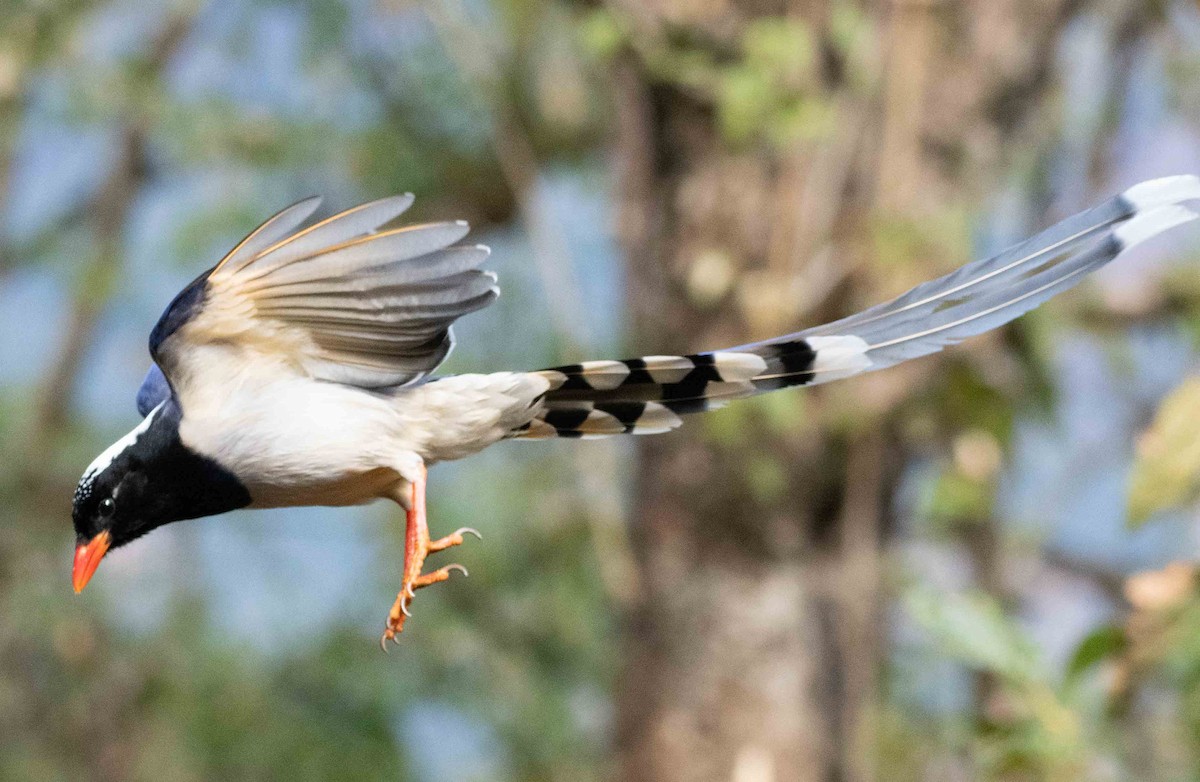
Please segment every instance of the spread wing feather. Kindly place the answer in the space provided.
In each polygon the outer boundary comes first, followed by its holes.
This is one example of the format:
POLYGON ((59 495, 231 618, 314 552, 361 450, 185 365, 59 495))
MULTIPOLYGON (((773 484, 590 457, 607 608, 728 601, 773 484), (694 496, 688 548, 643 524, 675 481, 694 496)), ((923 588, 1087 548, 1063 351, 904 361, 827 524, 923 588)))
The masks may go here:
POLYGON ((197 346, 219 344, 282 358, 313 378, 368 388, 390 388, 414 382, 435 368, 453 348, 451 325, 456 318, 488 305, 498 294, 495 275, 478 269, 490 253, 484 246, 454 246, 469 230, 463 221, 378 230, 412 205, 411 194, 377 200, 348 210, 301 230, 296 230, 317 206, 312 198, 279 212, 239 244, 219 264, 188 287, 170 305, 151 336, 151 354, 169 379, 191 375, 185 367, 197 346))
POLYGON ((411 194, 381 199, 361 205, 337 214, 283 238, 247 259, 239 267, 223 269, 229 273, 236 273, 253 264, 255 268, 249 278, 260 277, 286 265, 308 258, 339 244, 371 233, 384 224, 396 218, 409 208, 414 200, 411 194))
POLYGON ((465 222, 460 221, 408 227, 374 234, 337 246, 299 264, 281 268, 262 278, 248 278, 243 285, 248 292, 267 286, 278 289, 278 295, 300 291, 346 291, 357 294, 384 284, 397 286, 443 278, 478 266, 487 256, 488 250, 479 246, 449 246, 463 238, 469 229, 465 222))
POLYGON ((286 237, 307 220, 322 202, 319 196, 312 196, 284 209, 266 221, 231 250, 219 264, 217 268, 228 267, 231 271, 241 268, 270 247, 286 237))

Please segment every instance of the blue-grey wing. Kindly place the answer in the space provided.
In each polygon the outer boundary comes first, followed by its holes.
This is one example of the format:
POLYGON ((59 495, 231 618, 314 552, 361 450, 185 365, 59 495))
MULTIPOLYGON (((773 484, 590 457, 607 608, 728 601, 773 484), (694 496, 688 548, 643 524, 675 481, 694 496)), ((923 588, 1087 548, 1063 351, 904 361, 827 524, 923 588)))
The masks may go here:
POLYGON ((171 396, 171 389, 164 374, 157 364, 152 364, 137 393, 137 407, 139 414, 145 417, 156 407, 171 396))

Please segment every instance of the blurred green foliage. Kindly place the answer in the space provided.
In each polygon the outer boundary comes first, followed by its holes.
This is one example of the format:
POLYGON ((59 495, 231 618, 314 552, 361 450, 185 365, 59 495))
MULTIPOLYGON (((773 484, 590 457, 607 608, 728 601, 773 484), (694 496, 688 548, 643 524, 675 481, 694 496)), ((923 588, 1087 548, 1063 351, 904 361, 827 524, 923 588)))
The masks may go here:
MULTIPOLYGON (((580 37, 587 51, 602 60, 614 57, 623 47, 633 48, 659 80, 698 92, 713 102, 724 141, 735 147, 753 143, 767 143, 781 147, 798 142, 818 140, 836 131, 834 112, 829 98, 820 87, 820 54, 813 32, 800 18, 767 18, 750 21, 735 42, 706 44, 692 38, 682 29, 651 38, 633 30, 633 24, 611 8, 590 11, 580 22, 580 37)), ((845 10, 849 4, 839 4, 839 30, 862 23, 864 18, 845 10)), ((855 33, 847 28, 843 33, 849 47, 855 33)))
POLYGON ((1059 683, 1047 674, 1036 645, 1001 608, 992 597, 981 594, 933 594, 917 591, 908 594, 909 611, 929 632, 939 651, 979 672, 994 676, 999 683, 985 704, 980 723, 965 744, 980 777, 987 779, 1029 776, 1039 779, 1058 780, 1085 778, 1087 752, 1081 714, 1059 683))
MULTIPOLYGON (((400 779, 419 775, 403 720, 431 704, 447 704, 494 733, 492 776, 516 780, 600 780, 610 769, 613 683, 623 650, 617 600, 602 570, 606 550, 565 449, 495 458, 471 475, 471 490, 433 501, 438 528, 484 525, 488 540, 470 549, 471 579, 422 594, 400 648, 385 658, 354 615, 309 637, 279 637, 264 649, 227 638, 200 592, 181 585, 152 628, 132 632, 100 597, 70 603, 66 590, 69 498, 79 468, 114 435, 68 405, 66 426, 51 435, 29 430, 47 393, 33 383, 0 389, 0 490, 0 780, 400 779)), ((682 29, 646 34, 613 5, 501 0, 469 6, 468 28, 487 33, 489 73, 466 74, 417 5, 350 6, 313 0, 289 8, 300 15, 301 76, 313 93, 295 103, 246 100, 215 89, 187 93, 141 37, 108 57, 90 47, 89 31, 145 13, 153 31, 176 18, 183 46, 202 44, 237 62, 256 49, 254 14, 279 11, 275 3, 247 2, 224 34, 213 12, 185 2, 164 12, 157 4, 8 1, 0 25, 0 164, 9 171, 37 89, 37 110, 82 131, 109 136, 137 126, 150 138, 138 198, 154 198, 149 182, 193 182, 206 195, 163 243, 163 262, 194 268, 274 206, 316 190, 337 190, 341 203, 391 192, 418 192, 417 218, 454 214, 492 225, 510 223, 519 210, 494 144, 496 106, 503 108, 545 166, 575 166, 603 156, 605 64, 630 50, 662 81, 711 100, 724 141, 734 148, 816 143, 837 132, 834 103, 817 74, 832 57, 851 93, 870 95, 871 20, 852 2, 835 2, 830 13, 833 52, 821 52, 813 30, 794 17, 757 20, 727 41, 699 40, 682 29), (396 34, 395 13, 404 14, 405 48, 366 35, 376 23, 396 34), (370 107, 348 121, 326 106, 346 93, 370 107)), ((974 676, 967 703, 928 709, 900 690, 909 649, 892 651, 878 705, 878 752, 887 779, 961 778, 1015 780, 1140 778, 1138 765, 1150 754, 1157 779, 1200 779, 1200 599, 1192 576, 1149 574, 1125 611, 1088 632, 1062 665, 1048 660, 1025 627, 1019 606, 1002 595, 933 587, 905 573, 897 590, 922 641, 917 664, 947 663, 974 676)), ((1021 366, 1003 377, 967 357, 944 362, 934 391, 904 404, 900 434, 930 455, 907 541, 944 543, 992 526, 1017 423, 1050 407, 1049 356, 1064 322, 1037 312, 1010 332, 1021 366)), ((1200 382, 1193 378, 1167 397, 1140 444, 1129 493, 1130 517, 1139 522, 1200 496, 1200 382)), ((972 246, 973 211, 966 206, 916 220, 881 214, 865 239, 891 293, 954 266, 972 246)), ((79 264, 93 255, 96 203, 61 213, 32 238, 3 237, 0 278, 19 267, 46 270, 73 283, 75 298, 103 302, 132 271, 123 264, 79 264)), ((743 451, 753 499, 769 504, 787 489, 791 466, 756 450, 756 429, 803 438, 813 425, 811 398, 780 394, 749 401, 695 422, 714 442, 743 451)), ((498 327, 487 356, 550 365, 562 340, 547 329, 544 342, 518 345, 498 327)), ((386 609, 399 535, 395 524, 376 561, 377 581, 361 601, 386 609)), ((877 422, 845 402, 830 425, 846 435, 877 422)), ((525 306, 514 292, 497 306, 525 306)))
POLYGON ((1155 512, 1189 503, 1200 496, 1200 415, 1200 379, 1191 378, 1180 385, 1164 399, 1147 431, 1143 434, 1137 446, 1137 458, 1130 478, 1129 513, 1131 523, 1142 524, 1155 512))

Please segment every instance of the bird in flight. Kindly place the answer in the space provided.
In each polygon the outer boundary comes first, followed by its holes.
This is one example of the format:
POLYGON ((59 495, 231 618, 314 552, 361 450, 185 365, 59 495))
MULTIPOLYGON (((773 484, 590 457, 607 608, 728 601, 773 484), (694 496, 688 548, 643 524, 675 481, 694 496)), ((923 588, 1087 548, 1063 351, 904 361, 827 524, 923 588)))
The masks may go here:
POLYGON ((680 417, 768 391, 827 382, 923 356, 1006 323, 1073 285, 1130 247, 1198 216, 1180 203, 1200 199, 1200 178, 1179 176, 1144 182, 987 260, 971 263, 885 303, 828 324, 762 342, 691 355, 591 361, 537 371, 431 376, 453 347, 452 324, 459 317, 487 306, 499 296, 494 273, 478 269, 490 253, 485 246, 459 244, 469 230, 462 221, 383 228, 412 204, 411 194, 366 203, 301 229, 318 205, 317 197, 294 204, 270 218, 176 296, 149 335, 152 365, 136 397, 144 421, 91 462, 74 494, 74 589, 81 592, 106 554, 167 523, 249 508, 358 505, 383 497, 397 502, 407 514, 400 590, 386 620, 383 648, 402 631, 417 590, 446 580, 459 564, 424 571, 426 555, 459 545, 470 528, 432 539, 425 514, 427 467, 468 456, 502 440, 662 433, 681 425, 680 417))

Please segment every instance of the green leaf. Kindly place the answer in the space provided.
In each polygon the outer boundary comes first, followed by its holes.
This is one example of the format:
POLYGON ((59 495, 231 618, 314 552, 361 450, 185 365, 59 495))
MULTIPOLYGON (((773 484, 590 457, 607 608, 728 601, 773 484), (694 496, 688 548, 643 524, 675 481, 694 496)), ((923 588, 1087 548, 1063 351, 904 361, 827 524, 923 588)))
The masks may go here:
POLYGON ((743 45, 746 61, 759 68, 766 69, 784 78, 803 78, 810 75, 815 65, 817 47, 810 29, 802 20, 779 17, 767 17, 751 22, 743 36, 743 45))
POLYGON ((978 481, 953 470, 947 470, 939 476, 934 484, 926 510, 927 515, 935 522, 947 523, 976 520, 984 518, 990 514, 993 506, 994 490, 993 485, 987 481, 978 481))
POLYGON ((1140 438, 1130 481, 1128 508, 1130 525, 1139 526, 1155 513, 1191 502, 1200 496, 1200 377, 1192 377, 1182 383, 1163 400, 1150 427, 1140 438))
POLYGON ((729 141, 738 142, 747 140, 759 130, 778 100, 777 91, 768 73, 761 69, 745 66, 727 68, 721 76, 718 108, 722 132, 729 141))
POLYGON ((837 118, 832 103, 827 100, 818 99, 798 99, 778 109, 768 130, 771 141, 778 145, 784 145, 798 141, 815 141, 832 136, 837 128, 837 118))
POLYGON ((790 484, 789 476, 779 459, 765 454, 749 459, 746 480, 751 493, 758 502, 765 504, 777 503, 786 491, 790 484))
POLYGON ((611 11, 604 9, 596 9, 587 14, 580 20, 577 30, 581 44, 586 51, 599 60, 607 60, 614 57, 626 39, 618 21, 611 11))
POLYGON ((1026 683, 1040 678, 1037 648, 1012 619, 1004 613, 998 601, 982 592, 947 593, 920 587, 909 590, 905 600, 909 613, 934 639, 935 647, 971 668, 997 674, 1012 682, 1026 683))
POLYGON ((1067 685, 1073 683, 1078 677, 1097 664, 1122 652, 1127 647, 1127 638, 1123 629, 1117 625, 1107 625, 1095 629, 1082 640, 1075 650, 1067 666, 1065 677, 1067 685))

